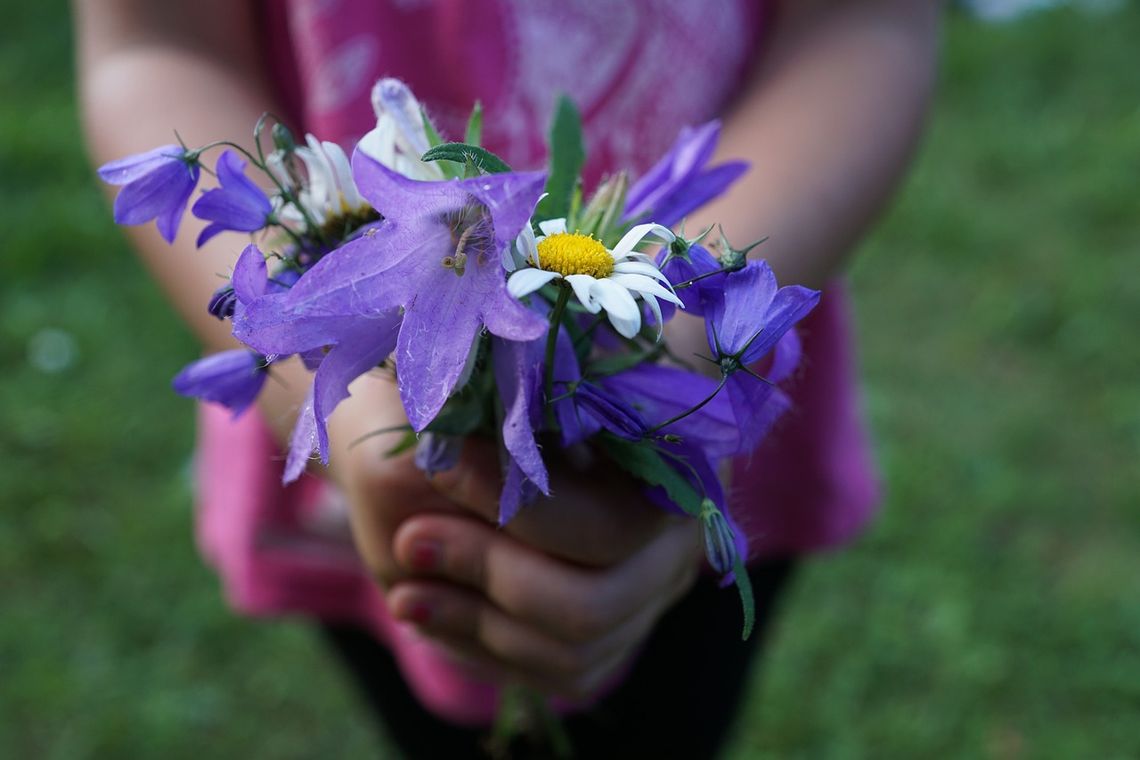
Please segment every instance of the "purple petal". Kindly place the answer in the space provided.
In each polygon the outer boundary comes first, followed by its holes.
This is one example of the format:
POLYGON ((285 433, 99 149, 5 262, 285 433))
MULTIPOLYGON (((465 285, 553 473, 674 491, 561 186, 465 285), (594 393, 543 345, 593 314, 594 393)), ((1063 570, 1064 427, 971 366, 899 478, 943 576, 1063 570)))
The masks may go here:
POLYGON ((504 407, 503 442, 515 466, 544 493, 549 493, 548 474, 534 435, 540 410, 542 367, 534 345, 498 339, 492 342, 492 360, 495 379, 504 407))
POLYGON ((305 470, 308 462, 317 446, 316 421, 314 410, 314 386, 310 386, 309 390, 298 414, 291 436, 289 450, 282 480, 283 484, 288 484, 298 479, 305 470))
POLYGON ((246 232, 254 232, 265 227, 272 210, 271 203, 263 191, 244 174, 245 163, 235 152, 228 150, 223 152, 217 163, 217 172, 221 187, 206 191, 193 206, 192 213, 199 218, 213 222, 199 235, 198 247, 219 232, 227 230, 246 232))
POLYGON ((749 167, 748 163, 736 161, 724 163, 690 178, 682 184, 678 185, 671 194, 661 200, 652 210, 652 221, 670 227, 684 219, 687 215, 721 195, 746 172, 749 167))
POLYGON ((235 419, 253 403, 264 384, 267 374, 264 358, 245 349, 236 349, 211 355, 188 365, 172 381, 173 389, 181 395, 221 404, 231 410, 235 419))
POLYGON ((779 289, 764 316, 763 330, 758 338, 751 342, 741 358, 742 363, 751 364, 767 354, 788 331, 814 308, 819 300, 820 292, 800 286, 787 286, 779 289))
POLYGON ((624 220, 644 215, 673 190, 677 184, 683 182, 710 159, 720 132, 720 122, 713 120, 696 128, 686 127, 682 129, 677 139, 666 154, 630 188, 627 198, 624 220))
POLYGON ((169 243, 173 241, 190 196, 197 183, 199 172, 197 165, 190 166, 178 160, 168 160, 123 187, 114 201, 114 217, 116 222, 122 224, 141 224, 155 218, 160 232, 169 243))
MULTIPOLYGON (((717 383, 711 378, 678 368, 652 364, 642 364, 630 370, 602 379, 601 384, 633 405, 650 424, 659 424, 695 407, 714 393, 717 383)), ((726 392, 722 389, 715 397, 696 412, 664 428, 661 432, 680 436, 685 442, 701 448, 709 457, 718 458, 738 453, 740 446, 740 437, 735 416, 726 392)))
POLYGON ((436 473, 451 469, 458 463, 462 449, 463 441, 461 437, 437 433, 425 432, 420 436, 415 448, 414 462, 417 467, 430 477, 436 473))
MULTIPOLYGON (((702 275, 708 275, 721 269, 720 263, 703 245, 693 243, 684 254, 672 253, 669 247, 664 247, 656 259, 661 271, 674 287, 702 275)), ((687 313, 703 317, 707 306, 718 300, 723 290, 725 275, 721 273, 705 277, 686 287, 676 290, 677 296, 681 299, 687 313)), ((662 305, 673 309, 673 305, 666 302, 662 305)))
POLYGON ((787 331, 777 343, 773 355, 773 362, 766 375, 767 379, 777 384, 790 376, 799 363, 802 352, 801 342, 797 331, 793 328, 787 331))
POLYGON ((315 418, 319 454, 323 463, 327 464, 329 455, 327 424, 328 417, 339 403, 350 395, 348 387, 353 380, 376 367, 390 355, 395 345, 400 322, 398 313, 392 312, 386 319, 370 320, 359 320, 344 334, 323 359, 315 374, 313 390, 313 410, 315 418))
POLYGON ((538 490, 534 484, 526 478, 522 471, 512 460, 508 465, 503 488, 500 499, 500 510, 498 522, 500 526, 504 526, 516 515, 520 508, 532 502, 538 495, 538 490))
POLYGON ((115 185, 124 185, 135 181, 159 168, 175 161, 182 162, 186 152, 180 145, 168 144, 143 153, 133 155, 104 164, 96 172, 104 182, 115 185))
POLYGON ((250 303, 265 293, 268 285, 267 280, 267 265, 263 254, 255 244, 245 246, 236 263, 231 281, 234 292, 240 302, 250 303))
POLYGON ((588 382, 581 382, 574 393, 573 399, 579 410, 594 419, 603 428, 620 438, 631 441, 640 441, 646 436, 648 428, 645 421, 637 411, 619 398, 588 382))
POLYGON ((751 262, 743 269, 729 274, 725 280, 723 299, 712 305, 706 317, 706 327, 709 333, 709 342, 715 357, 738 355, 763 327, 768 309, 779 288, 774 274, 766 262, 751 262))
POLYGON ((754 450, 776 421, 790 406, 790 401, 785 393, 775 386, 742 372, 736 372, 729 377, 727 383, 728 395, 739 430, 740 440, 739 453, 747 453, 754 450))

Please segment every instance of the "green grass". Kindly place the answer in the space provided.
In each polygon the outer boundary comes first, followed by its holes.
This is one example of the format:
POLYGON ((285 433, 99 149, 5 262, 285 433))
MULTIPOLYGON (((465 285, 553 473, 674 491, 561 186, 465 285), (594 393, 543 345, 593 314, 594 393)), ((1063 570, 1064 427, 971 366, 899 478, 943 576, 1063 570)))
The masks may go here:
MULTIPOLYGON (((1091 18, 1061 10, 999 28, 955 20, 948 27, 943 86, 926 146, 897 206, 861 252, 853 274, 868 401, 888 490, 883 517, 859 544, 806 565, 776 627, 767 663, 756 677, 732 757, 1128 757, 1140 755, 1140 410, 1138 321, 1140 306, 1140 68, 1135 64, 1140 10, 1133 5, 1118 14, 1091 18)), ((196 349, 129 252, 84 164, 72 99, 70 44, 63 5, 8 2, 0 59, 0 225, 7 276, 0 283, 0 505, 0 755, 46 757, 191 757, 205 743, 219 756, 283 757, 377 753, 377 743, 364 714, 304 625, 232 618, 194 551, 187 470, 192 442, 192 407, 166 390, 169 378, 196 349), (29 346, 44 327, 63 330, 74 340, 75 360, 65 371, 45 374, 28 361, 29 346)))

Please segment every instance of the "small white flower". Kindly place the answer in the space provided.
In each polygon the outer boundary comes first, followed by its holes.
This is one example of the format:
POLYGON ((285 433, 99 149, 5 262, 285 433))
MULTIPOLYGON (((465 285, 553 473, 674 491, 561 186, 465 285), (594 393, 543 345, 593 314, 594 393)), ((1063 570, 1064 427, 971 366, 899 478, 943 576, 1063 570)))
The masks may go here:
POLYGON ((419 159, 429 148, 429 142, 424 124, 423 112, 419 103, 406 85, 398 79, 386 78, 375 83, 372 92, 372 102, 377 119, 376 127, 359 140, 358 146, 361 151, 391 169, 407 177, 418 180, 435 181, 445 179, 437 162, 424 162, 419 159))
POLYGON ((305 164, 308 171, 308 185, 302 196, 302 201, 311 210, 315 209, 325 218, 316 220, 321 223, 331 217, 358 213, 370 207, 361 195, 353 177, 349 160, 344 150, 336 143, 318 140, 311 134, 306 136, 308 148, 300 147, 296 152, 305 164))
POLYGON ((658 299, 664 299, 683 308, 683 304, 673 291, 666 278, 647 255, 633 250, 646 238, 652 236, 666 243, 674 241, 673 233, 663 226, 650 223, 638 225, 629 230, 611 250, 591 236, 567 231, 564 218, 540 222, 541 237, 536 237, 528 223, 516 241, 523 261, 504 256, 503 265, 512 273, 508 280, 508 292, 517 299, 534 292, 553 280, 562 279, 571 286, 576 297, 589 312, 596 314, 603 310, 614 329, 626 338, 632 338, 640 331, 642 314, 635 298, 642 297, 656 316, 659 328, 662 322, 658 299))
MULTIPOLYGON (((320 141, 311 134, 306 134, 306 146, 297 147, 295 154, 305 164, 307 179, 297 191, 299 200, 312 217, 315 224, 322 225, 337 217, 364 214, 371 208, 361 195, 352 176, 349 160, 343 149, 334 142, 320 141)), ((284 187, 292 187, 295 183, 286 168, 283 154, 279 150, 267 156, 267 168, 284 187)), ((305 219, 292 204, 287 204, 278 196, 275 201, 275 211, 284 220, 299 226, 305 219)))

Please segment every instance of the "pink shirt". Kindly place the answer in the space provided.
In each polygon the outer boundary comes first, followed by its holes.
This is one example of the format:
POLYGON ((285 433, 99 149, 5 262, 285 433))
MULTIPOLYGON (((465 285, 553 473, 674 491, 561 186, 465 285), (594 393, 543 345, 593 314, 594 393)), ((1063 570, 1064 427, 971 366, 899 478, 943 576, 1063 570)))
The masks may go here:
MULTIPOLYGON (((408 82, 445 135, 459 136, 474 99, 484 103, 485 144, 518 169, 541 167, 544 136, 557 94, 570 93, 582 110, 589 149, 588 182, 618 168, 642 171, 669 146, 681 125, 704 122, 724 109, 758 55, 763 3, 738 0, 703 3, 686 0, 633 0, 617 3, 582 0, 391 0, 387 3, 364 0, 267 0, 268 54, 286 106, 305 130, 349 146, 374 123, 368 91, 380 76, 397 76, 408 82)), ((241 612, 262 615, 294 613, 361 622, 391 647, 410 685, 426 706, 456 723, 487 722, 498 704, 495 689, 474 679, 430 643, 388 617, 383 599, 352 551, 342 504, 318 480, 307 477, 285 490, 280 485, 282 459, 263 421, 253 412, 232 423, 224 410, 204 405, 200 411, 198 536, 201 551, 220 573, 229 602, 241 612)), ((795 406, 752 458, 735 463, 731 509, 750 537, 753 557, 818 550, 851 539, 870 518, 879 497, 858 410, 845 296, 838 286, 825 292, 818 308, 803 322, 804 370, 787 386, 795 406)))

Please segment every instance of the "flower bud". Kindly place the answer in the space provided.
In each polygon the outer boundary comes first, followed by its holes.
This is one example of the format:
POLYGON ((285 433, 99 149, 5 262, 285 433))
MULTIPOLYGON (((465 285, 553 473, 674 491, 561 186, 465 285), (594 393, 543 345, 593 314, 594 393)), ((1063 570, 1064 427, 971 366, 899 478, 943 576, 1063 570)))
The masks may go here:
POLYGON ((702 524, 706 555, 710 565, 718 574, 725 575, 733 570, 737 557, 737 553, 734 534, 723 514, 711 500, 706 498, 702 503, 700 517, 702 524))
POLYGON ((436 473, 450 469, 457 464, 462 447, 462 438, 443 434, 427 432, 421 435, 417 443, 414 459, 415 465, 430 477, 436 473))
POLYGON ((232 284, 227 284, 216 290, 212 296, 208 304, 207 309, 210 314, 221 320, 232 317, 237 302, 237 298, 232 284))
POLYGON ((287 155, 292 153, 296 146, 295 140, 291 132, 285 125, 278 122, 273 125, 271 132, 272 139, 275 149, 287 155))

